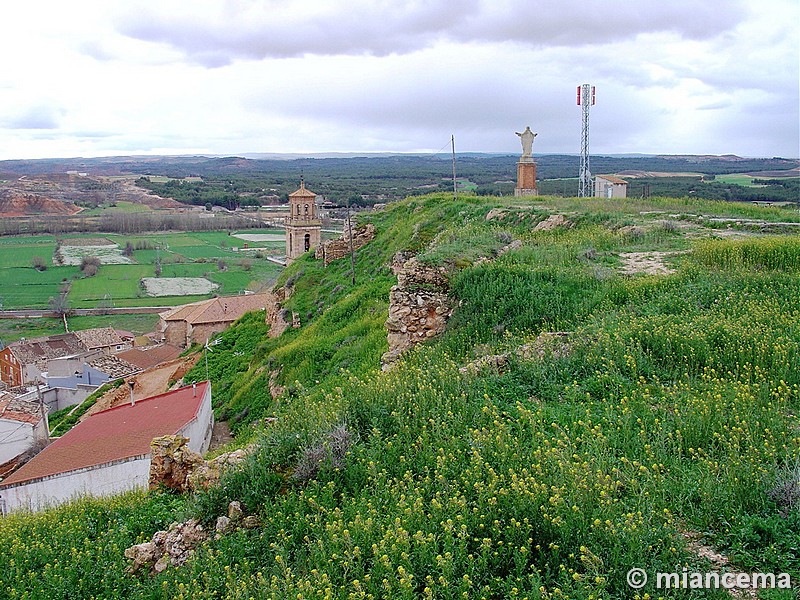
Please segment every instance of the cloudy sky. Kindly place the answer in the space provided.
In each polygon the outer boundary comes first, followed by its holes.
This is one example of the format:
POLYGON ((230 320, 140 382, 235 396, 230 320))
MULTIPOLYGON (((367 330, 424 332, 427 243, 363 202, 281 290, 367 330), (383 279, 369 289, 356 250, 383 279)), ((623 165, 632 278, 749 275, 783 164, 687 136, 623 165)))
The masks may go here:
POLYGON ((516 132, 528 125, 538 133, 533 153, 577 153, 580 148, 580 109, 576 104, 576 86, 585 82, 597 86, 597 104, 591 110, 591 153, 726 154, 797 157, 800 153, 800 3, 794 0, 230 0, 9 0, 3 7, 3 34, 0 38, 0 159, 132 154, 379 152, 447 151, 453 134, 457 151, 520 152, 516 132))

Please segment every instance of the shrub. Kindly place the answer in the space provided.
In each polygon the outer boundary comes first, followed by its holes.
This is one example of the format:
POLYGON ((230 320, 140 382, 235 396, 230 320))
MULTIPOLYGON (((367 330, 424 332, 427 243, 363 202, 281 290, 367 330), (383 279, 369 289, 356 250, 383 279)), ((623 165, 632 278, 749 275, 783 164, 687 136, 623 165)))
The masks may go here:
POLYGON ((302 483, 306 483, 317 476, 322 469, 340 469, 344 467, 346 456, 353 442, 353 435, 343 424, 334 427, 317 442, 304 450, 293 472, 293 478, 302 483))
POLYGON ((80 269, 85 277, 90 277, 95 276, 101 264, 101 260, 97 257, 91 256, 84 256, 81 262, 80 269))
POLYGON ((31 265, 33 268, 40 272, 47 270, 48 266, 46 262, 43 257, 36 256, 32 258, 31 265))

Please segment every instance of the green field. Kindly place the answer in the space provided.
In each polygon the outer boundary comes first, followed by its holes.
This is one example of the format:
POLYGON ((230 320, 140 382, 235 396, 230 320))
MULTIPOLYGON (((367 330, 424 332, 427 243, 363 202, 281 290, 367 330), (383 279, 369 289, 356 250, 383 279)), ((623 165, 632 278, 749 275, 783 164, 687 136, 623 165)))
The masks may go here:
POLYGON ((753 184, 754 179, 752 176, 745 174, 727 174, 725 175, 717 175, 713 180, 720 183, 740 185, 747 187, 767 187, 760 184, 753 184))
MULTIPOLYGON (((284 242, 247 242, 225 232, 201 232, 197 233, 174 233, 130 236, 110 234, 67 235, 70 240, 104 237, 124 248, 127 243, 138 249, 133 252, 134 265, 102 265, 94 277, 84 277, 77 266, 53 266, 52 258, 57 242, 53 235, 0 238, 0 303, 4 309, 46 308, 51 298, 58 296, 65 283, 69 283, 68 301, 70 308, 94 308, 100 306, 118 306, 174 305, 211 296, 188 297, 180 296, 154 298, 146 296, 139 283, 142 277, 156 277, 156 263, 161 265, 161 277, 205 277, 220 285, 215 294, 231 295, 246 290, 259 290, 279 274, 281 267, 249 252, 239 251, 245 246, 271 254, 283 250, 284 242), (41 257, 49 268, 41 273, 31 267, 34 257, 41 257)), ((281 233, 281 230, 253 230, 246 233, 281 233)))
POLYGON ((83 210, 80 214, 83 216, 95 216, 106 215, 116 213, 127 213, 125 214, 147 212, 153 209, 144 204, 124 201, 118 201, 111 205, 105 205, 95 208, 83 210))
POLYGON ((55 240, 52 236, 16 238, 0 238, 0 269, 8 267, 30 267, 34 257, 39 257, 43 259, 48 266, 52 266, 52 257, 56 244, 55 240))
POLYGON ((0 297, 4 309, 46 308, 50 298, 58 295, 65 281, 77 275, 80 270, 76 267, 50 267, 46 271, 40 272, 30 267, 8 267, 0 269, 0 297))
MULTIPOLYGON (((159 318, 158 314, 126 314, 122 315, 76 316, 68 318, 68 324, 71 331, 103 327, 112 327, 132 332, 136 334, 143 334, 153 331, 157 326, 159 318)), ((27 319, 0 319, 0 340, 4 345, 22 338, 29 338, 53 335, 64 333, 64 325, 62 320, 57 318, 31 318, 27 319)))

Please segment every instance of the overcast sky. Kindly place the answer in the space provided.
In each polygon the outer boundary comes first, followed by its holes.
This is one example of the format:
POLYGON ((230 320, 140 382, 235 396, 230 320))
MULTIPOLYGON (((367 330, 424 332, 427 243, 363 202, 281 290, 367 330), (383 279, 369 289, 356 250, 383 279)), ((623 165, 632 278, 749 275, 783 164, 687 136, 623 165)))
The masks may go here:
POLYGON ((800 3, 796 0, 251 0, 8 0, 3 7, 3 32, 0 38, 0 158, 99 156, 126 154, 380 152, 449 151, 452 134, 458 151, 520 153, 519 132, 529 125, 537 134, 533 153, 577 153, 580 149, 580 109, 576 104, 576 85, 595 84, 597 103, 591 110, 590 147, 592 154, 615 153, 719 154, 797 157, 800 153, 800 3))

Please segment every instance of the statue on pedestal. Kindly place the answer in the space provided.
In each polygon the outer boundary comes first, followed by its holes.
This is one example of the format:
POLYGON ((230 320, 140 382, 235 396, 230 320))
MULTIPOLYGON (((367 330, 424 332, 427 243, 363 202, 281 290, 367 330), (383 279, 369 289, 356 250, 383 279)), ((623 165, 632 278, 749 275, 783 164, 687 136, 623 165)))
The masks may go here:
POLYGON ((514 132, 519 136, 521 140, 523 151, 521 158, 532 158, 532 146, 534 139, 538 134, 531 131, 530 127, 527 125, 525 131, 521 132, 514 132))

